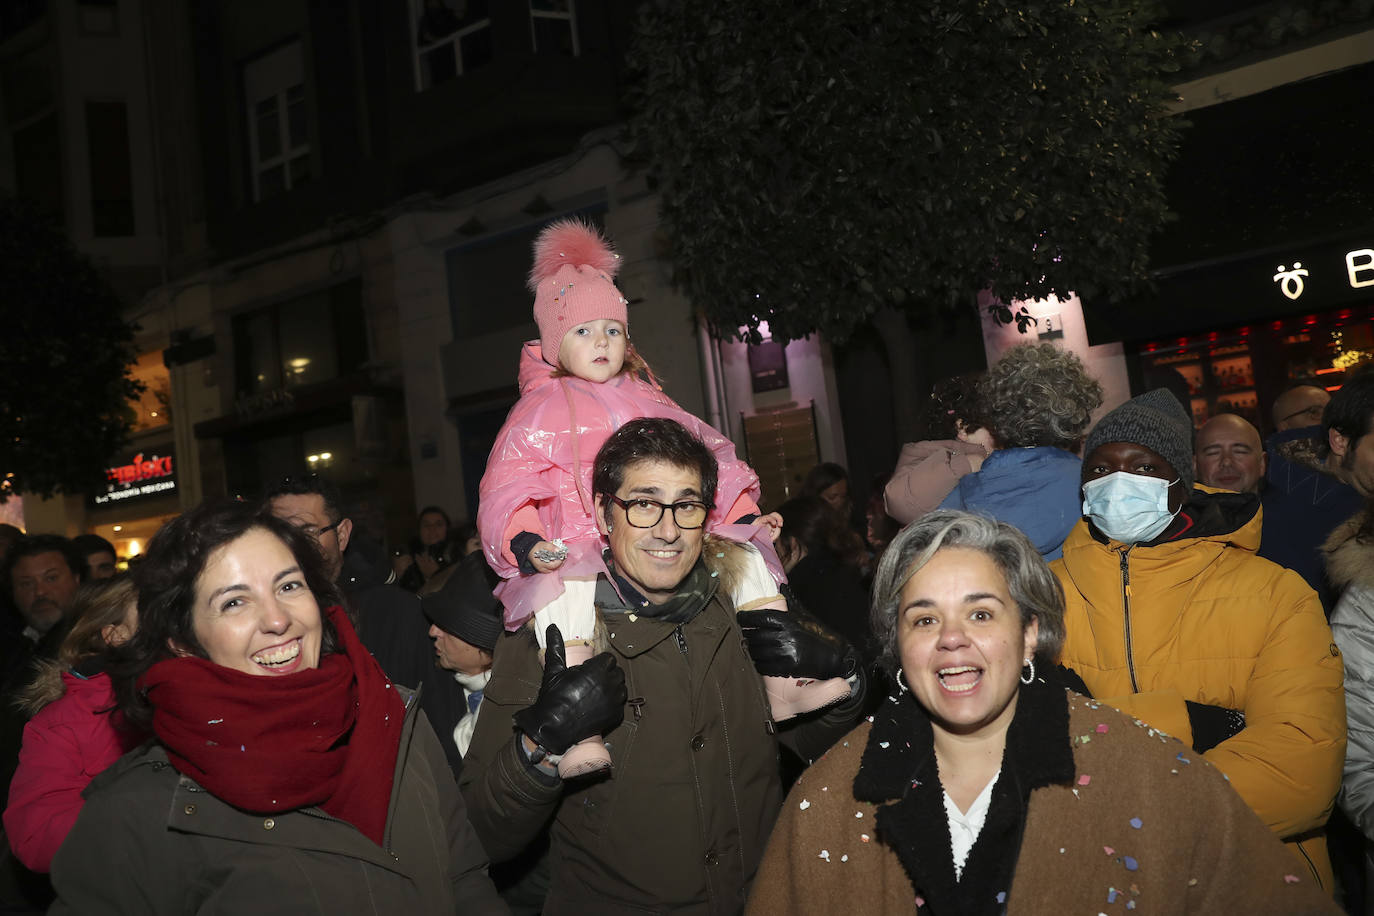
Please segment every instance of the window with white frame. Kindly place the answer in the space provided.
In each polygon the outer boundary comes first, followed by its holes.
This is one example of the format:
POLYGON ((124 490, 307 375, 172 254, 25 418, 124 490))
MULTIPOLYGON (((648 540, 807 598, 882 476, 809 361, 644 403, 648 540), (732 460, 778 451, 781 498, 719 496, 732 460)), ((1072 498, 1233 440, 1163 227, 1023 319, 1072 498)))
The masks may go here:
POLYGON ((296 41, 249 61, 244 68, 244 95, 247 114, 250 168, 253 200, 260 201, 297 187, 310 179, 312 170, 308 107, 306 97, 302 45, 296 41))
POLYGON ((490 63, 492 56, 491 21, 489 15, 489 0, 409 0, 413 25, 412 34, 416 87, 420 91, 471 72, 490 63))
POLYGON ((576 57, 580 54, 577 27, 575 0, 528 0, 530 17, 532 46, 536 53, 576 57))

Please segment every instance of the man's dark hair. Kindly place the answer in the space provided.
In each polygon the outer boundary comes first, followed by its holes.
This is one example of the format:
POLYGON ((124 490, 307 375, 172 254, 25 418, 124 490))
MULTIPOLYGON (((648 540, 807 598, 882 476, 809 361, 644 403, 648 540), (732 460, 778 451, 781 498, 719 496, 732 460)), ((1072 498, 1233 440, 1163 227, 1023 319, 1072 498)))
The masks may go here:
POLYGON ((330 481, 316 472, 307 470, 282 477, 266 489, 263 496, 263 504, 270 507, 271 500, 277 497, 287 495, 318 495, 322 497, 325 512, 331 523, 336 523, 345 517, 340 490, 330 481))
POLYGON ((72 573, 83 582, 86 578, 85 554, 79 552, 73 541, 58 535, 42 534, 23 537, 13 546, 5 560, 3 580, 6 595, 11 593, 11 573, 15 565, 22 559, 49 552, 57 552, 63 557, 72 573))
POLYGON ((108 552, 113 556, 117 557, 117 552, 111 542, 96 534, 82 534, 72 539, 72 543, 83 558, 98 552, 108 552))
POLYGON ((1322 423, 1326 430, 1334 430, 1349 441, 1352 451, 1360 439, 1369 434, 1374 423, 1374 362, 1365 362, 1349 371, 1342 387, 1334 393, 1324 410, 1322 423))
MULTIPOLYGON (((142 560, 132 572, 138 592, 138 627, 132 639, 111 653, 111 673, 120 707, 131 723, 144 726, 151 721, 152 710, 136 682, 157 662, 175 657, 170 645, 176 644, 198 657, 208 657, 194 633, 193 614, 197 582, 213 552, 256 528, 276 536, 291 552, 323 615, 325 607, 341 603, 338 590, 327 574, 324 559, 315 541, 291 524, 272 515, 269 508, 239 501, 204 503, 167 523, 149 540, 142 560)), ((326 617, 321 655, 337 651, 337 635, 326 617)))
MULTIPOLYGON (((679 423, 671 419, 643 418, 626 423, 604 443, 595 458, 592 483, 594 493, 602 497, 616 494, 623 483, 626 470, 633 464, 646 461, 660 461, 673 466, 698 471, 701 482, 701 500, 713 508, 718 478, 718 463, 710 448, 679 423)), ((606 501, 603 497, 600 501, 604 512, 606 501)))

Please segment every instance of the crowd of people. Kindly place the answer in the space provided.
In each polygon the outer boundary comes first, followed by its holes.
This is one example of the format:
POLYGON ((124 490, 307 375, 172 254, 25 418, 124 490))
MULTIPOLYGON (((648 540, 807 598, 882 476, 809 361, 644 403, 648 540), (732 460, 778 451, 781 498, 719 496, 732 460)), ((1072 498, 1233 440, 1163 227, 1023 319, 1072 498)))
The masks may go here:
POLYGON ((1298 386, 1275 400, 1268 440, 1245 419, 1223 413, 1197 429, 1173 393, 1153 389, 1100 414, 1104 389, 1076 356, 1050 343, 1015 346, 981 375, 947 380, 931 395, 930 439, 908 444, 858 508, 843 466, 819 464, 789 497, 764 493, 728 439, 671 401, 633 346, 613 249, 593 226, 564 221, 540 234, 529 280, 540 337, 520 354, 520 398, 491 451, 475 523, 454 525, 438 505, 421 509, 414 538, 389 557, 370 550, 334 483, 311 471, 278 479, 254 500, 208 501, 164 525, 126 575, 108 541, 2 531, 4 852, 0 913, 678 913, 809 913, 1364 912, 1364 867, 1374 856, 1374 367, 1352 369, 1338 392, 1298 386))

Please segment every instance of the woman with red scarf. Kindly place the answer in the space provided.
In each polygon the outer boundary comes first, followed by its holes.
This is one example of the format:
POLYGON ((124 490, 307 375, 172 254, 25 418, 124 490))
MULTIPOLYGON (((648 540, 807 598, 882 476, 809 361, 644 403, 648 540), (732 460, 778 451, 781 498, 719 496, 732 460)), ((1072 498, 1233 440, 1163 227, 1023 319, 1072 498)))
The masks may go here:
POLYGON ((153 537, 138 572, 140 628, 111 666, 121 710, 133 724, 146 724, 157 739, 124 757, 92 782, 82 814, 53 862, 54 913, 186 914, 191 913, 506 913, 486 874, 487 863, 437 740, 411 692, 391 683, 357 639, 312 540, 287 523, 242 503, 200 507, 170 522, 153 537))

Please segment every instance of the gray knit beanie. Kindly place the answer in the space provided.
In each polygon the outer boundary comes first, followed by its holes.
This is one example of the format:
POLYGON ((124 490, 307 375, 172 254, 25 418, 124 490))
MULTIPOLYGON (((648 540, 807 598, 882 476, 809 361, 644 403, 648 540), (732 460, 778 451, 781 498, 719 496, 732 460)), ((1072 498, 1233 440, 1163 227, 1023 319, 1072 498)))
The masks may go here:
POLYGON ((1180 476, 1185 493, 1192 490, 1194 482, 1193 451, 1193 427, 1190 415, 1171 392, 1163 388, 1157 388, 1131 399, 1105 415, 1087 436, 1083 452, 1085 459, 1099 446, 1114 442, 1125 442, 1143 446, 1157 453, 1166 460, 1180 476))

